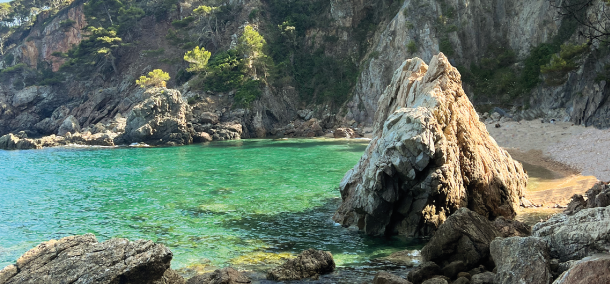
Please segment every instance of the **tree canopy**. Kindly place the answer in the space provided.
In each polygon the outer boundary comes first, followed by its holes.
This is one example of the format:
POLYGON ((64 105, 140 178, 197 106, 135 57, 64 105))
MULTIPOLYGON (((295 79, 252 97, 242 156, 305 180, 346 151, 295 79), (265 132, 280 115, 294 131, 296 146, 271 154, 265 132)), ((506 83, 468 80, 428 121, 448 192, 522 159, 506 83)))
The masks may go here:
POLYGON ((183 57, 185 61, 189 62, 189 68, 185 69, 189 72, 200 72, 205 70, 207 66, 209 60, 212 54, 204 48, 196 47, 192 50, 187 52, 183 57))
POLYGON ((141 76, 137 81, 136 79, 136 84, 141 85, 139 86, 143 88, 150 87, 166 87, 166 81, 170 79, 170 77, 168 73, 160 69, 156 69, 148 73, 148 76, 141 76))

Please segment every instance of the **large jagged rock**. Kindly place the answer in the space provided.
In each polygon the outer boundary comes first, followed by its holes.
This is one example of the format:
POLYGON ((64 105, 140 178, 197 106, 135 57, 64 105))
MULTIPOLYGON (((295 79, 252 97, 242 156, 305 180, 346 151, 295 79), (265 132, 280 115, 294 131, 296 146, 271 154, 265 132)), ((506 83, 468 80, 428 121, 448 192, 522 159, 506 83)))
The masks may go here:
POLYGON ((532 230, 532 236, 543 238, 548 243, 550 256, 558 259, 562 262, 579 259, 597 253, 608 252, 610 249, 610 206, 608 207, 603 207, 584 209, 573 215, 557 214, 553 216, 546 222, 537 223, 532 230))
POLYGON ((466 208, 460 208, 457 212, 449 217, 438 229, 432 238, 422 249, 421 253, 424 261, 433 261, 444 267, 455 261, 463 261, 467 269, 471 269, 477 267, 481 264, 486 265, 490 262, 490 243, 497 237, 502 236, 500 232, 494 227, 493 223, 475 212, 471 211, 466 208))
POLYGON ((330 252, 318 250, 311 249, 304 251, 295 258, 288 261, 282 265, 268 272, 267 277, 268 280, 282 281, 297 280, 310 277, 317 278, 319 275, 333 272, 335 268, 335 263, 330 252))
POLYGON ((190 107, 183 99, 179 91, 173 89, 157 88, 153 88, 146 91, 146 93, 149 97, 140 103, 134 106, 129 114, 126 122, 125 133, 117 138, 117 142, 122 143, 136 143, 143 142, 152 145, 185 145, 193 143, 192 130, 187 124, 187 117, 190 107))
POLYGON ((496 272, 494 283, 501 284, 526 283, 531 284, 547 284, 551 282, 552 278, 548 253, 547 244, 543 239, 534 237, 511 237, 502 239, 499 238, 493 241, 490 246, 490 251, 496 265, 497 273, 496 272))
POLYGON ((526 185, 527 175, 520 164, 516 161, 491 138, 461 87, 461 78, 459 72, 449 64, 448 59, 441 53, 433 58, 429 67, 419 58, 407 60, 395 73, 391 83, 380 98, 374 124, 373 139, 357 165, 345 175, 341 183, 342 204, 333 219, 345 226, 357 226, 367 234, 378 235, 397 233, 408 236, 430 235, 451 214, 461 207, 466 207, 492 220, 501 215, 512 220, 526 185))
POLYGON ((605 284, 610 283, 610 255, 603 254, 602 254, 584 258, 558 277, 553 284, 605 284))
POLYGON ((179 276, 166 274, 170 266, 170 262, 173 256, 171 251, 163 245, 144 240, 130 241, 126 239, 113 239, 99 243, 93 234, 84 235, 67 237, 42 243, 21 256, 14 265, 9 265, 0 272, 0 284, 55 283, 128 283, 151 284, 161 283, 168 284, 181 283, 179 276))

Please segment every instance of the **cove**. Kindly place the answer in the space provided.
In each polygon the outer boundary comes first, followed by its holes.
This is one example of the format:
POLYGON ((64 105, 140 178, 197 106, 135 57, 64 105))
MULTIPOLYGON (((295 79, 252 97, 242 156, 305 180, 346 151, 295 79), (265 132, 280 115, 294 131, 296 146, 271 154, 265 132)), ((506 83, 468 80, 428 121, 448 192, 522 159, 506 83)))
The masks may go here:
POLYGON ((262 254, 296 254, 309 247, 332 251, 338 266, 355 266, 399 250, 421 248, 422 243, 400 238, 370 238, 356 231, 337 226, 330 218, 340 202, 339 183, 344 174, 357 163, 368 142, 361 140, 302 139, 281 140, 252 139, 167 148, 55 148, 21 151, 0 151, 0 268, 12 263, 21 255, 41 242, 77 234, 94 233, 100 242, 117 236, 132 239, 148 239, 167 245, 175 255, 171 267, 178 269, 203 263, 218 266, 234 265, 262 254))

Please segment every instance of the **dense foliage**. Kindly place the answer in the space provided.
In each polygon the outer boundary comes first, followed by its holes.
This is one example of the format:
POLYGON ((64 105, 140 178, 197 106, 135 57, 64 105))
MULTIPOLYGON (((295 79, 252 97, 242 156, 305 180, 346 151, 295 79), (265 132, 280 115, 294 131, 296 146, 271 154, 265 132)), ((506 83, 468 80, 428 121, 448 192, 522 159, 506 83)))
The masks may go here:
POLYGON ((168 73, 160 69, 156 69, 150 72, 149 72, 147 76, 141 76, 137 81, 136 79, 136 84, 143 88, 150 87, 166 87, 166 81, 170 79, 170 77, 168 73))

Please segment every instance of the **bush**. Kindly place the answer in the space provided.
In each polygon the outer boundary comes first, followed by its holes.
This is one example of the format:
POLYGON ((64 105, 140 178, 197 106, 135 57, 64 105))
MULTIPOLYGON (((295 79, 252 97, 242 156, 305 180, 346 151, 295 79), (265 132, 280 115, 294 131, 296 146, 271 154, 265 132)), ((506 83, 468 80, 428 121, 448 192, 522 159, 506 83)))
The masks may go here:
POLYGON ((156 69, 148 73, 148 76, 141 76, 137 81, 136 79, 136 84, 141 85, 139 86, 143 88, 148 87, 166 87, 166 81, 170 79, 170 78, 169 74, 165 72, 160 69, 156 69))
POLYGON ((416 53, 418 49, 417 45, 415 41, 410 41, 407 45, 407 50, 408 52, 414 54, 412 53, 416 53))
POLYGON ((184 28, 188 26, 190 24, 195 21, 195 18, 191 16, 185 18, 181 20, 176 20, 172 22, 172 26, 173 26, 176 28, 184 28))

